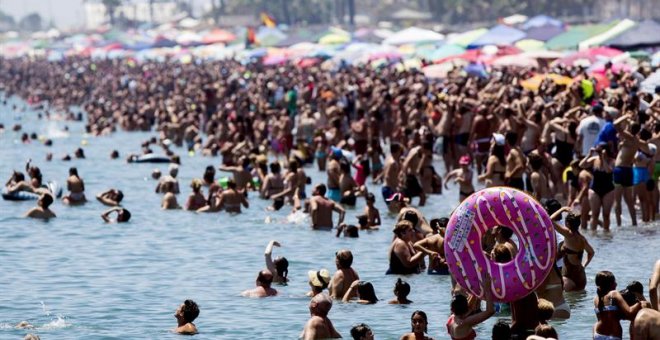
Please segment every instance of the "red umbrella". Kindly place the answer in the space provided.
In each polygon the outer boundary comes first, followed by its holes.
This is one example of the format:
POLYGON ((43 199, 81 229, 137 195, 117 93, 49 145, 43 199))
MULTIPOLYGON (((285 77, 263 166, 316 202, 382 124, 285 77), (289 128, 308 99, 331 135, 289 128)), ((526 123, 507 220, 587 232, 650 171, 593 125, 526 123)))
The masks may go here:
POLYGON ((236 39, 236 36, 230 32, 220 29, 214 29, 202 38, 202 42, 205 44, 221 43, 225 43, 230 42, 236 39))
POLYGON ((581 60, 587 60, 590 64, 595 62, 599 59, 609 59, 623 53, 622 51, 615 49, 607 47, 595 47, 589 49, 577 52, 563 58, 561 58, 555 61, 556 64, 562 64, 566 65, 573 66, 575 62, 581 60))
POLYGON ((320 61, 320 59, 318 58, 303 58, 305 59, 301 59, 297 64, 298 66, 302 68, 306 68, 311 67, 317 65, 320 61))

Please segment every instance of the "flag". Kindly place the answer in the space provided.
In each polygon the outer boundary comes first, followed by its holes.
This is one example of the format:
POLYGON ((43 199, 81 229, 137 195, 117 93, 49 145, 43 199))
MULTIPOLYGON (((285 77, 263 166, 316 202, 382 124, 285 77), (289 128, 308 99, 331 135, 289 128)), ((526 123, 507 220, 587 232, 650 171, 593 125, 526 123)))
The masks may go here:
POLYGON ((263 25, 267 27, 276 27, 276 22, 273 17, 269 15, 265 12, 261 12, 261 15, 260 15, 263 25))

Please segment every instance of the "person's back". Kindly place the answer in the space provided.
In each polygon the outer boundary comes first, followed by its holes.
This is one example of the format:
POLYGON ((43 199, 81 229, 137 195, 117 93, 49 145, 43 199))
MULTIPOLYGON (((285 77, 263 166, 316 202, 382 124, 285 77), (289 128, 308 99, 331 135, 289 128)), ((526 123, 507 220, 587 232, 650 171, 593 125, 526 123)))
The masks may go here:
POLYGON ((256 282, 257 287, 253 289, 242 292, 241 295, 245 297, 259 298, 266 297, 275 296, 279 293, 274 288, 270 288, 273 280, 273 275, 270 271, 266 269, 259 272, 257 277, 256 282))
POLYGON ((332 306, 332 299, 324 293, 315 295, 310 302, 309 308, 311 316, 307 322, 301 336, 305 340, 322 339, 341 338, 341 336, 334 327, 331 321, 327 316, 332 306))
POLYGON ((631 334, 630 335, 632 339, 660 340, 660 312, 649 308, 645 308, 638 312, 632 324, 631 334))
MULTIPOLYGON (((341 299, 354 281, 359 280, 359 274, 351 267, 353 260, 352 253, 348 249, 344 249, 337 252, 336 259, 337 272, 334 274, 329 290, 332 298, 337 299, 341 299)), ((351 297, 355 297, 354 293, 351 297)))
POLYGON ((526 296, 516 301, 511 302, 512 323, 511 328, 513 334, 518 334, 520 338, 525 338, 525 336, 533 334, 535 328, 539 325, 538 314, 538 299, 536 293, 532 292, 526 296))
POLYGON ((326 198, 320 196, 312 197, 310 202, 312 207, 312 211, 311 211, 313 220, 312 222, 315 228, 333 228, 332 212, 334 207, 334 203, 326 198))

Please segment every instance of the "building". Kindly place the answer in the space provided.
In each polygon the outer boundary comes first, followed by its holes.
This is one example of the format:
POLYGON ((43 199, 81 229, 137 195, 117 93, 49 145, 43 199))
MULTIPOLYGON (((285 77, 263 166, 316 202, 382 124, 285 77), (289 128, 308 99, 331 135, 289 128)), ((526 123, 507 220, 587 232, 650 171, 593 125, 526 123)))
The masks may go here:
MULTIPOLYGON (((152 22, 155 24, 160 24, 172 21, 180 17, 180 13, 175 2, 153 2, 153 18, 151 18, 151 14, 149 1, 132 1, 134 2, 124 4, 116 8, 115 17, 118 18, 123 17, 131 21, 146 22, 152 22)), ((84 4, 85 22, 86 29, 94 29, 109 22, 109 17, 107 14, 106 7, 99 1, 88 1, 84 4)))

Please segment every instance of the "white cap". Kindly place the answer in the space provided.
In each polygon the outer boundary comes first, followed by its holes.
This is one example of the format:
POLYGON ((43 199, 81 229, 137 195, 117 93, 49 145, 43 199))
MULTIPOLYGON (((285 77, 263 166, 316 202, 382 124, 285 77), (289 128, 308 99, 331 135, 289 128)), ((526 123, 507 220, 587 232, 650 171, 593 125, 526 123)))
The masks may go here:
POLYGON ((505 136, 499 133, 493 133, 493 139, 494 139, 496 144, 499 145, 505 145, 505 136))
POLYGON ((657 146, 653 143, 648 143, 648 147, 650 151, 650 153, 652 156, 656 154, 657 150, 657 146))

